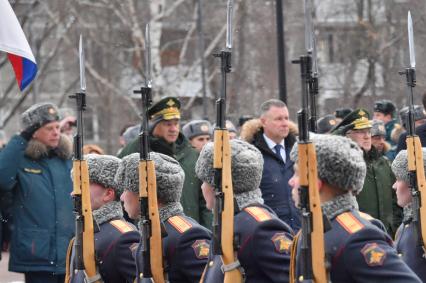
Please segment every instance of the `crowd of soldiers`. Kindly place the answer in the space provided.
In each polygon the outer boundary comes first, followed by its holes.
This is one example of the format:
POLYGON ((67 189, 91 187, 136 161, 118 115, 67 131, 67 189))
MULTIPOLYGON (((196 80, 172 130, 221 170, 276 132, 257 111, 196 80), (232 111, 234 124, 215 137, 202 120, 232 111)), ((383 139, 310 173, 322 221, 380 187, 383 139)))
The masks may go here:
MULTIPOLYGON (((181 127, 180 101, 174 97, 165 97, 148 108, 151 157, 155 166, 159 215, 165 229, 162 240, 165 272, 170 282, 223 282, 225 271, 240 269, 246 282, 303 282, 303 268, 301 260, 301 236, 300 189, 297 143, 298 129, 292 121, 286 104, 278 99, 267 100, 259 108, 259 116, 252 119, 243 118, 239 130, 228 120, 226 126, 230 133, 232 183, 235 203, 234 224, 236 263, 225 266, 220 256, 213 253, 212 228, 212 210, 215 205, 215 170, 213 166, 214 145, 212 141, 214 125, 205 120, 190 121, 181 127)), ((317 153, 318 186, 326 227, 324 236, 327 267, 331 282, 419 282, 426 280, 425 254, 414 224, 406 147, 407 107, 399 111, 401 123, 397 123, 396 107, 389 99, 375 102, 373 116, 365 109, 340 109, 317 120, 318 133, 311 136, 317 153)), ((38 103, 21 114, 22 130, 11 138, 0 153, 0 183, 2 220, 6 237, 2 246, 10 251, 9 271, 24 273, 26 282, 86 282, 85 272, 75 272, 74 223, 72 196, 72 143, 64 126, 72 124, 73 120, 64 121, 53 103, 38 103)), ((116 156, 106 155, 96 144, 86 148, 90 187, 90 199, 95 225, 96 267, 103 282, 133 282, 142 275, 135 267, 142 259, 138 248, 140 239, 139 223, 141 210, 139 196, 140 124, 128 127, 121 132, 125 144, 116 156)), ((426 117, 423 106, 415 105, 416 134, 426 143, 426 117)), ((423 154, 426 163, 426 149, 423 154)))

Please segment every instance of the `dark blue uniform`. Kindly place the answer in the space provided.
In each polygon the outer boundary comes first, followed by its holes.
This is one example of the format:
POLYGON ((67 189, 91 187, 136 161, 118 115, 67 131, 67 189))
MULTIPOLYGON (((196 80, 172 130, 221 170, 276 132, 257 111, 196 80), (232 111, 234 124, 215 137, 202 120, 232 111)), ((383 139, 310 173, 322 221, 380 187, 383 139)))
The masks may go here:
MULTIPOLYGON (((163 252, 165 263, 165 271, 168 276, 168 280, 172 283, 184 283, 199 282, 208 258, 211 236, 210 231, 199 224, 191 218, 186 216, 172 216, 165 221, 164 224, 167 235, 163 239, 163 252)), ((141 268, 143 265, 142 256, 137 257, 141 260, 141 268)))
MULTIPOLYGON (((245 278, 246 283, 257 282, 255 283, 268 282, 289 282, 290 253, 292 241, 292 232, 291 228, 274 214, 271 209, 266 206, 257 205, 247 207, 234 216, 234 233, 238 240, 238 251, 237 256, 242 268, 245 278)), ((210 252, 209 261, 202 282, 209 283, 223 282, 223 273, 221 270, 222 262, 220 256, 215 256, 210 252)))
MULTIPOLYGON (((331 229, 325 233, 325 252, 330 264, 330 276, 331 282, 388 282, 421 282, 419 279, 400 258, 393 247, 393 243, 389 236, 359 214, 357 210, 351 210, 343 213, 331 220, 331 229)), ((297 245, 295 282, 300 282, 302 278, 301 273, 300 250, 300 245, 297 245)), ((300 243, 300 239, 296 243, 300 243)))
MULTIPOLYGON (((140 239, 140 235, 135 226, 123 220, 117 219, 104 223, 99 226, 99 231, 95 232, 95 250, 97 258, 97 265, 101 276, 105 283, 133 282, 136 276, 136 268, 133 254, 140 239)), ((80 283, 84 282, 84 275, 81 271, 74 276, 73 267, 74 253, 72 253, 70 262, 71 278, 70 282, 76 283, 80 283)))
POLYGON ((418 245, 418 236, 416 230, 412 221, 411 220, 404 223, 402 223, 398 229, 396 235, 395 246, 398 252, 402 259, 417 275, 424 282, 426 282, 426 260, 423 256, 425 253, 420 245, 418 245))

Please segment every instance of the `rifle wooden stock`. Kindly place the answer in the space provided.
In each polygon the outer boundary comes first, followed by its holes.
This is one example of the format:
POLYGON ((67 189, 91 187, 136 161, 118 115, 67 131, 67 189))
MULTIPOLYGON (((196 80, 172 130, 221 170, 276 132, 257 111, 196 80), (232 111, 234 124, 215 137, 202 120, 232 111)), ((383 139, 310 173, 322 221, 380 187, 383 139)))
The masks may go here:
MULTIPOLYGON (((90 193, 89 176, 88 165, 86 160, 73 160, 73 195, 81 195, 82 203, 82 209, 81 213, 83 216, 84 221, 83 234, 83 259, 85 271, 88 277, 92 278, 97 274, 95 258, 94 232, 93 221, 90 197, 90 193)), ((94 282, 102 282, 102 280, 98 280, 94 282)))
POLYGON ((143 160, 139 162, 139 182, 140 186, 139 195, 142 199, 142 197, 148 198, 148 203, 149 217, 151 225, 150 246, 150 257, 152 277, 155 283, 165 283, 163 261, 162 253, 163 255, 162 243, 161 226, 158 209, 155 168, 154 160, 143 160))
POLYGON ((325 256, 324 237, 324 230, 320 198, 317 183, 317 164, 315 147, 313 143, 310 142, 306 143, 298 143, 298 162, 300 186, 309 188, 309 205, 312 217, 312 230, 310 234, 311 246, 311 257, 313 278, 314 282, 328 282, 326 268, 325 264, 326 260, 325 256))
MULTIPOLYGON (((229 139, 229 134, 228 130, 220 130, 216 129, 214 133, 214 162, 213 167, 216 169, 220 169, 222 173, 221 186, 224 197, 224 204, 221 219, 221 230, 222 260, 224 265, 229 265, 237 260, 234 250, 234 204, 232 180, 231 165, 231 149, 229 139)), ((242 275, 239 269, 233 269, 224 273, 224 283, 237 283, 242 282, 242 275)))
POLYGON ((407 136, 406 142, 407 146, 408 160, 408 172, 415 172, 417 184, 417 188, 420 193, 420 208, 419 219, 420 223, 422 240, 422 244, 425 248, 426 244, 425 240, 426 238, 426 181, 425 177, 423 157, 422 146, 420 140, 418 136, 407 136))

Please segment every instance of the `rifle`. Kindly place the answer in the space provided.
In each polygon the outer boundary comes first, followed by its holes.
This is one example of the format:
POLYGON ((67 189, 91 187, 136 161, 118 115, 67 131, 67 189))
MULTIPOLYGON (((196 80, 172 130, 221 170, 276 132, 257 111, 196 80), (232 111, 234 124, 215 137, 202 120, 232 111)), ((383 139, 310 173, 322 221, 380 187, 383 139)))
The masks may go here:
MULTIPOLYGON (((309 132, 308 127, 312 125, 312 121, 316 127, 316 120, 309 119, 310 123, 308 123, 309 107, 309 100, 311 87, 312 73, 312 57, 308 47, 308 54, 300 56, 299 60, 293 60, 292 62, 300 65, 301 74, 302 108, 297 112, 299 132, 298 153, 298 163, 300 183, 299 193, 300 197, 300 205, 302 213, 302 227, 301 231, 302 235, 301 252, 303 282, 328 282, 328 276, 326 266, 326 262, 324 242, 324 226, 318 187, 317 186, 317 166, 315 146, 309 138, 309 132)), ((309 7, 307 1, 305 1, 305 8, 309 7)), ((308 8, 304 13, 311 13, 308 8)), ((310 25, 309 20, 305 24, 310 25)), ((312 40, 307 37, 308 41, 312 40)))
POLYGON ((83 145, 83 112, 86 107, 86 87, 84 62, 83 38, 80 34, 79 47, 80 77, 80 91, 69 97, 76 100, 77 116, 77 132, 74 138, 73 179, 73 188, 74 212, 76 216, 75 221, 75 226, 76 234, 74 244, 75 257, 74 265, 76 270, 84 271, 87 282, 103 282, 101 277, 97 270, 95 258, 94 231, 94 226, 90 198, 89 175, 87 160, 84 160, 82 151, 83 145))
POLYGON ((309 125, 309 129, 312 133, 317 131, 317 115, 316 111, 317 105, 317 97, 319 92, 318 77, 317 55, 316 50, 316 44, 313 26, 312 17, 312 0, 304 0, 305 18, 305 46, 307 54, 310 58, 310 62, 308 68, 308 75, 305 82, 307 85, 309 93, 309 119, 308 117, 309 125))
POLYGON ((137 282, 147 282, 164 283, 165 279, 163 265, 163 256, 161 226, 158 209, 155 168, 154 161, 150 159, 148 123, 149 118, 148 109, 152 102, 151 91, 150 60, 150 47, 149 24, 146 25, 145 42, 146 46, 145 55, 145 86, 138 90, 134 91, 135 94, 141 94, 142 110, 142 120, 141 133, 139 136, 140 159, 139 164, 139 194, 141 210, 141 228, 140 226, 141 235, 140 242, 137 251, 138 256, 142 251, 143 265, 142 269, 143 275, 142 281, 140 277, 140 261, 136 259, 137 276, 138 274, 137 282))
POLYGON ((416 66, 415 55, 415 51, 413 29, 413 25, 410 10, 408 13, 408 33, 409 45, 410 67, 406 68, 405 71, 399 73, 406 76, 407 89, 409 94, 409 100, 410 102, 408 114, 408 131, 406 140, 408 157, 409 184, 412 196, 413 220, 412 220, 418 236, 418 240, 417 244, 421 246, 425 253, 426 225, 426 190, 426 181, 425 177, 422 147, 419 137, 415 133, 414 108, 414 101, 413 90, 416 83, 415 64, 416 66))
POLYGON ((235 255, 234 238, 234 203, 231 168, 231 149, 229 139, 229 133, 225 125, 226 117, 226 84, 227 74, 231 72, 232 27, 232 22, 233 0, 228 0, 227 7, 227 25, 226 48, 218 54, 213 55, 221 59, 221 93, 220 97, 216 102, 216 109, 217 113, 216 120, 216 127, 214 131, 214 161, 213 166, 215 170, 214 182, 215 192, 215 205, 213 211, 213 254, 221 256, 223 264, 222 269, 224 273, 224 282, 229 283, 235 283, 242 282, 242 275, 239 269, 239 262, 235 255))

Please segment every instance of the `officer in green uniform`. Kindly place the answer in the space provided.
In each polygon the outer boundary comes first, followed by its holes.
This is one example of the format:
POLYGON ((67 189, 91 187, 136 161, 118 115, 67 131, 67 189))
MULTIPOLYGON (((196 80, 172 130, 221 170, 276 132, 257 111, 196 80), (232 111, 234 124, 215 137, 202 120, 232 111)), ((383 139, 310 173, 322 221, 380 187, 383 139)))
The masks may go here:
POLYGON ((363 152, 364 160, 367 166, 367 173, 364 181, 363 190, 357 195, 357 199, 359 206, 359 210, 368 214, 377 219, 381 220, 385 226, 389 234, 393 236, 402 219, 402 211, 396 202, 396 195, 392 188, 395 178, 390 166, 390 161, 372 146, 372 140, 371 133, 372 123, 369 119, 369 113, 364 109, 360 108, 355 110, 345 117, 336 127, 332 133, 345 136, 356 142, 363 152))
MULTIPOLYGON (((198 157, 198 153, 191 145, 188 140, 180 131, 180 101, 175 97, 165 97, 150 107, 148 111, 150 127, 150 146, 152 151, 159 152, 174 158, 179 162, 185 173, 185 179, 181 201, 185 214, 198 222, 207 228, 211 228, 212 216, 211 212, 206 208, 204 199, 200 192, 201 182, 195 175, 195 164, 198 157)), ((121 158, 132 153, 139 152, 139 144, 138 137, 131 142, 120 152, 119 157, 121 158)))

